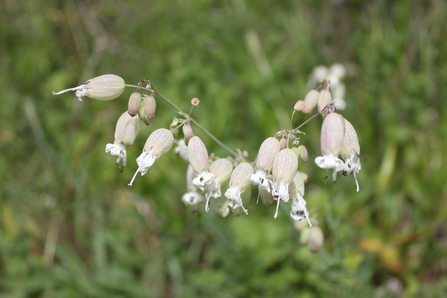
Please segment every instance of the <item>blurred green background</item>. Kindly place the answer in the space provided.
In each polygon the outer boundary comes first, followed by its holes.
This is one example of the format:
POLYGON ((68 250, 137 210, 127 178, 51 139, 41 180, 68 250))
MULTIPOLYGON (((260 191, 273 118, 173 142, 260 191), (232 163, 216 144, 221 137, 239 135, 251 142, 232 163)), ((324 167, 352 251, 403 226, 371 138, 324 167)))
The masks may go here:
MULTIPOLYGON (((447 292, 447 190, 446 186, 447 106, 447 40, 441 28, 447 28, 447 2, 442 0, 420 1, 358 1, 352 0, 308 1, 141 1, 107 1, 3 0, 0 6, 0 297, 391 297, 443 297, 447 292), (299 168, 309 174, 305 197, 326 238, 321 252, 314 254, 301 244, 286 210, 273 220, 274 206, 255 205, 255 188, 247 216, 221 218, 214 212, 196 214, 179 200, 186 189, 184 174, 187 166, 172 151, 158 160, 146 176, 138 177, 133 187, 126 186, 136 167, 135 160, 151 130, 168 125, 177 112, 160 99, 155 121, 142 129, 134 146, 128 148, 129 163, 122 174, 116 169, 115 158, 104 153, 105 144, 112 142, 116 120, 126 108, 131 89, 112 102, 77 101, 73 94, 54 96, 50 92, 74 86, 100 74, 115 73, 133 85, 146 77, 157 90, 188 111, 190 98, 200 97, 201 103, 192 116, 230 147, 249 151, 252 161, 262 140, 287 127, 294 103, 306 95, 308 76, 316 65, 330 65, 336 62, 344 64, 349 71, 345 79, 347 108, 342 114, 356 127, 361 147, 360 193, 356 193, 353 177, 340 177, 336 185, 324 184, 324 170, 318 169, 312 161, 319 153, 320 118, 306 125, 301 140, 308 148, 311 160, 299 168)), ((227 153, 196 129, 210 151, 225 157, 227 153)), ((295 117, 294 126, 308 118, 301 114, 295 117)))

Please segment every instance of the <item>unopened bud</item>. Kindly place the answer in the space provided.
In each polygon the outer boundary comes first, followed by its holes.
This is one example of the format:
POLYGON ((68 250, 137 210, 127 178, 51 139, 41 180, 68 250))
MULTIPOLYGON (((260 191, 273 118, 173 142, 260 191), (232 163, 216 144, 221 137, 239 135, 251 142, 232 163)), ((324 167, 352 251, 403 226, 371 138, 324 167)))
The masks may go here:
POLYGON ((301 111, 306 114, 310 114, 316 105, 317 105, 319 97, 319 92, 316 90, 312 90, 310 91, 309 91, 305 98, 304 102, 304 106, 301 111))
POLYGON ((303 145, 301 145, 297 148, 298 150, 298 157, 305 162, 309 159, 308 154, 307 148, 303 145))
POLYGON ((183 133, 185 137, 185 138, 190 139, 194 136, 194 133, 190 124, 191 123, 185 123, 182 128, 183 129, 183 133))
POLYGON ((302 220, 301 221, 297 220, 298 221, 294 221, 294 228, 296 232, 302 232, 307 226, 308 228, 308 223, 306 221, 302 220))
POLYGON ((191 100, 191 104, 194 106, 198 106, 200 104, 200 100, 198 98, 194 98, 191 100))
POLYGON ((280 150, 280 143, 277 139, 273 137, 269 137, 261 144, 256 161, 256 168, 257 170, 261 170, 267 173, 271 171, 273 164, 273 162, 276 156, 280 150))
POLYGON ((294 108, 294 110, 297 111, 301 111, 305 106, 305 102, 303 100, 299 100, 295 103, 294 108))
POLYGON ((133 117, 138 113, 141 103, 142 97, 141 99, 141 94, 137 92, 133 92, 130 96, 129 98, 128 105, 128 114, 133 117))
POLYGON ((309 229, 308 241, 308 245, 310 250, 315 253, 319 251, 322 247, 323 246, 324 238, 322 230, 317 226, 314 226, 309 229))
POLYGON ((117 122, 114 137, 116 142, 120 143, 121 142, 126 145, 132 145, 140 129, 139 118, 138 116, 134 117, 130 116, 126 111, 120 117, 117 122))
POLYGON ((154 117, 155 117, 156 107, 156 103, 155 98, 151 95, 144 95, 143 98, 143 102, 144 106, 142 113, 143 114, 141 117, 143 121, 146 125, 149 125, 154 117))
POLYGON ((188 151, 189 161, 192 167, 196 173, 200 173, 204 171, 207 171, 209 166, 207 149, 202 141, 198 136, 194 136, 189 140, 188 147, 188 151))
POLYGON ((280 140, 280 150, 287 148, 287 139, 283 138, 280 140))
POLYGON ((320 92, 318 100, 318 112, 321 112, 326 106, 332 102, 332 97, 330 91, 326 89, 325 89, 320 92))
POLYGON ((321 146, 321 150, 323 155, 327 155, 331 154, 335 156, 338 156, 340 152, 344 137, 345 128, 345 124, 343 116, 337 113, 330 113, 325 116, 322 126, 320 138, 321 146))
POLYGON ((74 91, 79 101, 81 101, 86 97, 99 100, 105 101, 114 99, 121 95, 124 90, 125 86, 124 80, 120 77, 116 75, 110 74, 106 74, 93 78, 89 80, 84 84, 76 87, 67 89, 57 92, 53 92, 53 95, 58 95, 70 91, 74 91))

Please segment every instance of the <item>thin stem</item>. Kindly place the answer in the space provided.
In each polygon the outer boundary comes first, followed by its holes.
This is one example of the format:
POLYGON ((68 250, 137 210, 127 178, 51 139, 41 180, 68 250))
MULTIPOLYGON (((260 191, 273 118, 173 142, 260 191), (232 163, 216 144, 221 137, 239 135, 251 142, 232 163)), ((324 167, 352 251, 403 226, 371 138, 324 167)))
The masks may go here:
POLYGON ((297 130, 306 124, 313 119, 320 115, 320 112, 317 112, 317 113, 305 121, 297 127, 294 129, 297 130))
MULTIPOLYGON (((233 150, 224 144, 213 135, 196 121, 187 114, 175 104, 163 95, 154 89, 155 93, 171 105, 182 115, 187 118, 192 122, 200 129, 217 143, 229 152, 236 157, 240 156, 233 150)), ((126 84, 127 87, 133 87, 138 88, 138 86, 129 84, 126 84)), ((143 89, 148 90, 148 89, 144 87, 140 87, 140 89, 143 89)))
POLYGON ((222 147, 232 154, 236 157, 238 157, 238 154, 233 150, 227 146, 225 145, 209 132, 204 128, 196 121, 193 118, 189 118, 195 125, 210 137, 222 147))

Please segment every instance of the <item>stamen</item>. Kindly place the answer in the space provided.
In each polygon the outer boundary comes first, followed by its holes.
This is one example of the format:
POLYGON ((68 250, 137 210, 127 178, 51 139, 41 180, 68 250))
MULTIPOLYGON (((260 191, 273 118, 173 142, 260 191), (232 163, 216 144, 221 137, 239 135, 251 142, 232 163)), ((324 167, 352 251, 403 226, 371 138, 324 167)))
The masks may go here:
POLYGON ((133 177, 128 185, 131 186, 132 186, 133 182, 135 179, 137 175, 140 171, 141 166, 140 168, 139 166, 133 177))

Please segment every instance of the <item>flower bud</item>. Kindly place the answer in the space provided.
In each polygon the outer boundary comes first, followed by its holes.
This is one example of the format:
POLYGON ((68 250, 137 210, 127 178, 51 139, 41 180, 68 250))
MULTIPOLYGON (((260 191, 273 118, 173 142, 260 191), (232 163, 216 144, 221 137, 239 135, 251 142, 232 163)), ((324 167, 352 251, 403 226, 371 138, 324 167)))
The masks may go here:
POLYGON ((120 77, 116 75, 110 74, 106 74, 93 78, 89 80, 84 84, 76 87, 67 89, 57 92, 53 92, 53 95, 58 95, 70 91, 76 91, 75 93, 79 101, 82 101, 86 96, 90 98, 105 101, 114 99, 121 95, 124 90, 125 86, 124 80, 120 77))
POLYGON ((151 151, 151 154, 158 157, 168 152, 173 145, 174 139, 172 132, 169 130, 164 128, 160 128, 152 132, 148 138, 146 142, 144 147, 143 152, 147 152, 151 151))
POLYGON ((310 250, 315 253, 319 251, 323 245, 324 239, 323 233, 321 229, 317 226, 314 226, 309 229, 308 241, 308 245, 310 250))
POLYGON ((345 128, 345 124, 343 116, 337 113, 330 113, 326 115, 322 125, 321 133, 320 138, 322 155, 327 155, 331 154, 335 156, 339 155, 343 141, 345 128))
POLYGON ((286 148, 287 148, 287 139, 283 138, 281 138, 280 143, 280 150, 282 150, 286 148))
POLYGON ((306 221, 300 221, 296 220, 298 221, 294 221, 294 228, 296 232, 302 232, 306 227, 307 229, 308 225, 306 221))
POLYGON ((318 112, 321 112, 326 106, 332 102, 332 99, 330 91, 326 89, 325 89, 321 91, 318 98, 318 112))
POLYGON ((273 164, 273 162, 276 156, 280 150, 280 143, 277 139, 273 137, 269 137, 261 144, 256 161, 256 169, 261 170, 267 173, 271 171, 273 164))
POLYGON ((140 128, 139 121, 139 116, 132 117, 125 111, 120 117, 117 122, 114 137, 116 142, 121 142, 126 145, 131 145, 133 144, 138 133, 140 128))
POLYGON ((301 145, 297 148, 298 150, 298 157, 305 162, 309 159, 308 154, 307 148, 303 145, 301 145))
POLYGON ((155 98, 151 95, 144 95, 143 98, 143 106, 141 118, 146 125, 149 125, 154 117, 155 117, 156 107, 156 103, 155 98))
POLYGON ((305 106, 305 102, 303 100, 299 100, 295 103, 294 107, 294 111, 301 111, 305 106))
POLYGON ((133 117, 133 116, 137 115, 138 112, 140 107, 142 98, 141 99, 141 94, 137 92, 133 92, 130 96, 129 98, 128 105, 128 114, 133 117))
POLYGON ((317 104, 319 97, 319 93, 318 91, 313 89, 314 90, 309 91, 304 100, 304 107, 301 111, 306 114, 310 114, 314 108, 317 104))
POLYGON ((183 129, 183 133, 185 137, 185 138, 190 139, 194 136, 194 133, 190 124, 191 123, 185 123, 182 128, 183 129))
POLYGON ((216 160, 211 164, 209 168, 209 172, 215 175, 215 178, 220 185, 229 179, 231 174, 233 170, 233 166, 231 162, 227 159, 221 158, 216 160))
MULTIPOLYGON (((308 244, 309 240, 310 228, 304 228, 301 232, 299 242, 302 245, 308 244)), ((303 221, 295 221, 298 222, 302 222, 306 223, 303 221)))
POLYGON ((188 147, 188 151, 189 161, 191 165, 196 173, 200 173, 204 171, 207 171, 209 166, 207 149, 202 141, 198 136, 194 136, 189 140, 188 147))

